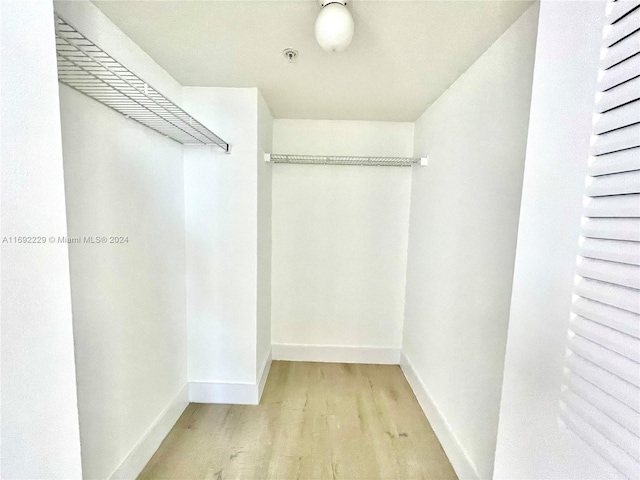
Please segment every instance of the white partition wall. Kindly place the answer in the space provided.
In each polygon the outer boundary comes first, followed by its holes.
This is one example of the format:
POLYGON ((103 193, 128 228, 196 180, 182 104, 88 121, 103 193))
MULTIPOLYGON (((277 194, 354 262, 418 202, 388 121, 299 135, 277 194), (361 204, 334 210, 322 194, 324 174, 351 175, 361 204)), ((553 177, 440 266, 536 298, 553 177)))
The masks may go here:
POLYGON ((187 311, 189 338, 189 377, 191 401, 197 402, 257 404, 269 365, 269 349, 266 343, 269 336, 270 320, 267 294, 270 290, 269 255, 264 249, 270 242, 269 194, 270 170, 259 155, 268 145, 271 117, 256 88, 228 88, 186 87, 183 91, 184 106, 232 145, 230 155, 212 147, 185 146, 185 207, 187 278, 187 311))
POLYGON ((264 161, 264 155, 272 151, 273 119, 269 107, 258 90, 257 143, 257 244, 257 306, 256 382, 266 381, 271 358, 271 299, 272 291, 271 287, 272 261, 272 165, 264 161))
POLYGON ((403 367, 444 448, 460 478, 491 478, 497 429, 519 206, 526 142, 538 9, 534 4, 415 122, 415 156, 429 155, 429 167, 413 167, 403 352, 403 367))

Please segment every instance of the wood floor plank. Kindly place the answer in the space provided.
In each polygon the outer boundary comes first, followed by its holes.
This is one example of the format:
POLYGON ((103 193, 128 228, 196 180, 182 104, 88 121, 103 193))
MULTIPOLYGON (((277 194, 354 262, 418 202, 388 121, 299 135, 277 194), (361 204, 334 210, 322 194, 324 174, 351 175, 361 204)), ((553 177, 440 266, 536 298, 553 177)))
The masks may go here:
POLYGON ((420 479, 449 480, 456 479, 454 471, 398 366, 295 362, 273 362, 260 406, 190 404, 138 478, 145 480, 159 479, 254 480, 262 479, 285 480, 307 479, 328 480, 420 479))

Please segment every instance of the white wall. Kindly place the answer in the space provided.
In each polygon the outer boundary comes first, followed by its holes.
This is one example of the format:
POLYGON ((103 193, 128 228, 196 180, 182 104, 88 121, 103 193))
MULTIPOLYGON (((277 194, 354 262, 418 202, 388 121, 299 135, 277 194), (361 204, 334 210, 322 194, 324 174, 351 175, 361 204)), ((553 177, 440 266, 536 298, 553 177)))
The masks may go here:
MULTIPOLYGON (((257 357, 258 334, 264 343, 264 323, 269 324, 263 303, 258 305, 258 275, 264 276, 268 269, 267 259, 258 243, 258 228, 268 242, 268 222, 266 218, 266 201, 261 205, 265 207, 258 219, 258 190, 264 197, 269 185, 262 187, 258 184, 268 178, 268 171, 258 172, 258 139, 259 91, 254 88, 231 88, 187 87, 182 91, 185 108, 231 144, 231 154, 212 147, 185 147, 185 209, 187 256, 187 312, 189 336, 189 372, 191 401, 229 403, 256 403, 259 393, 257 389, 257 365, 263 361, 257 357), (262 326, 258 332, 258 315, 262 326), (259 250, 262 264, 258 265, 259 250)), ((268 131, 268 113, 261 108, 261 140, 268 131)), ((261 295, 268 290, 268 285, 262 285, 261 295)))
MULTIPOLYGON (((60 479, 81 478, 81 465, 73 342, 68 252, 65 244, 12 244, 3 242, 1 248, 2 275, 1 378, 0 477, 8 479, 33 478, 60 479)), ((66 236, 66 220, 52 5, 48 2, 17 0, 0 2, 0 55, 2 67, 0 124, 2 213, 2 237, 25 236, 66 236)))
POLYGON ((272 148, 273 120, 269 107, 258 90, 257 170, 257 219, 258 223, 257 238, 257 330, 256 373, 259 377, 271 357, 271 281, 272 231, 272 165, 264 161, 264 153, 270 153, 272 148))
POLYGON ((429 154, 429 167, 413 168, 403 353, 405 368, 459 477, 491 478, 496 438, 512 276, 530 100, 538 7, 534 4, 417 120, 415 128, 415 156, 429 154))
MULTIPOLYGON (((274 357, 299 360, 378 361, 397 363, 401 340, 409 208, 410 168, 273 164, 272 341, 274 345, 274 357), (348 347, 358 347, 359 353, 348 347), (377 347, 368 350, 361 347, 377 347)), ((294 120, 274 120, 273 153, 337 155, 412 156, 413 123, 294 120)))
MULTIPOLYGON (((129 242, 121 244, 73 244, 69 246, 83 468, 84 478, 132 478, 138 474, 188 403, 184 215, 183 153, 181 145, 117 113, 67 86, 60 85, 60 98, 65 182, 69 236, 124 236, 129 242)), ((128 66, 162 91, 176 92, 176 83, 149 58, 89 2, 56 4, 56 9, 91 39, 99 39, 114 57, 128 59, 128 66)))
POLYGON ((582 208, 582 198, 586 173, 605 1, 564 2, 543 1, 541 5, 531 112, 515 266, 495 468, 495 478, 577 479, 621 477, 612 468, 602 462, 590 448, 558 425, 559 401, 582 208))

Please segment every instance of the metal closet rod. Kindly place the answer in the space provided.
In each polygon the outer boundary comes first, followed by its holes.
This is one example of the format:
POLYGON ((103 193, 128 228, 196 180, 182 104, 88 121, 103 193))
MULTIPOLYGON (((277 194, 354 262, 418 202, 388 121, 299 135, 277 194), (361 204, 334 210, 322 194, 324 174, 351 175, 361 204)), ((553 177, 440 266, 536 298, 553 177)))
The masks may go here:
POLYGON ((278 163, 301 164, 341 165, 372 166, 392 166, 409 167, 415 164, 425 166, 428 164, 428 157, 422 157, 418 158, 412 157, 385 157, 363 156, 332 156, 310 155, 276 154, 265 154, 264 158, 266 162, 278 163))

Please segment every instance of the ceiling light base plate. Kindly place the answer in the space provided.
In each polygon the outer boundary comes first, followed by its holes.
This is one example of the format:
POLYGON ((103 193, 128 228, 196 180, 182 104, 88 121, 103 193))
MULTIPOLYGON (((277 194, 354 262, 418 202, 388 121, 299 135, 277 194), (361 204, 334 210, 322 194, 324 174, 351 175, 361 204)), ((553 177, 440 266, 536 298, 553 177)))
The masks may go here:
POLYGON ((347 1, 345 0, 317 0, 318 6, 321 8, 331 3, 337 3, 341 4, 345 6, 347 5, 347 1))

